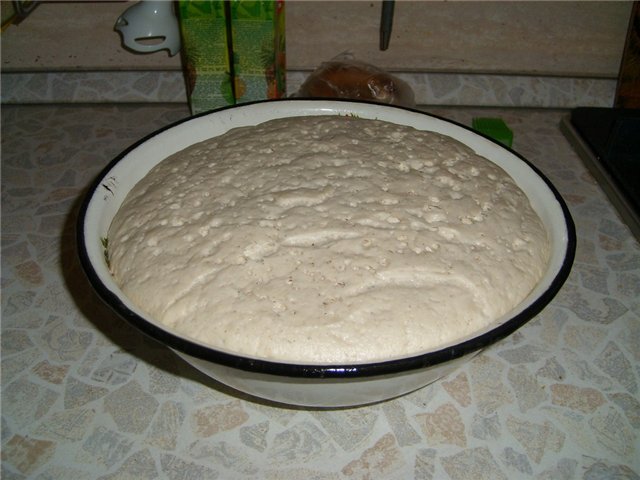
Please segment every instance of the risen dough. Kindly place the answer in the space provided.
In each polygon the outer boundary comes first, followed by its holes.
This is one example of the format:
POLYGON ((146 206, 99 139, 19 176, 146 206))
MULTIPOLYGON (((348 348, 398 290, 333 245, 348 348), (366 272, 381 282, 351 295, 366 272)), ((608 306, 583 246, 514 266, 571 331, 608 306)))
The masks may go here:
POLYGON ((133 188, 114 219, 109 232, 109 258, 114 277, 125 293, 143 310, 172 329, 218 348, 267 359, 300 362, 356 362, 385 359, 436 348, 476 332, 520 302, 533 288, 546 268, 549 249, 545 228, 520 189, 502 169, 447 136, 380 121, 341 116, 319 116, 274 120, 252 127, 240 128, 185 149, 161 162, 133 188))

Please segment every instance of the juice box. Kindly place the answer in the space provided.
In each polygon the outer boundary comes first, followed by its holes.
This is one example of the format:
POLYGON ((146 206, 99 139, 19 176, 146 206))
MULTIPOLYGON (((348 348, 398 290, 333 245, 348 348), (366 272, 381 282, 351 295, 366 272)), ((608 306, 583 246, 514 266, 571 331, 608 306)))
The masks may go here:
POLYGON ((181 0, 178 4, 182 45, 182 59, 185 76, 187 94, 192 114, 235 103, 231 86, 231 69, 229 59, 228 43, 224 2, 220 1, 193 0, 181 0))
POLYGON ((231 0, 230 5, 233 60, 234 64, 235 88, 235 97, 236 103, 273 98, 279 98, 285 96, 285 45, 284 0, 265 1, 231 0))

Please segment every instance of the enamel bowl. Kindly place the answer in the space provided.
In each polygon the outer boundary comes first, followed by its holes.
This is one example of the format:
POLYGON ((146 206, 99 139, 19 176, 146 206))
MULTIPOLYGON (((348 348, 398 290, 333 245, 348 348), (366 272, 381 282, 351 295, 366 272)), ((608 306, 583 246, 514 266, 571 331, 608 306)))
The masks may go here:
POLYGON ((463 126, 419 111, 365 102, 323 100, 292 99, 252 103, 221 109, 184 120, 142 139, 113 160, 102 172, 91 187, 81 207, 77 232, 80 259, 89 281, 102 299, 118 314, 146 334, 161 342, 202 372, 231 387, 259 398, 285 404, 314 407, 343 407, 372 403, 399 396, 423 387, 449 373, 486 347, 511 334, 539 313, 556 295, 569 274, 575 254, 575 229, 566 205, 552 184, 532 165, 512 150, 463 126), (154 166, 168 156, 193 144, 224 133, 232 128, 251 125, 277 118, 311 115, 356 115, 363 118, 374 118, 450 135, 500 166, 512 177, 527 195, 546 227, 551 241, 551 257, 545 274, 535 289, 515 308, 474 334, 446 347, 406 357, 378 361, 373 363, 335 364, 296 364, 249 357, 214 348, 171 330, 144 313, 126 297, 113 280, 106 263, 104 243, 111 221, 131 188, 154 166))

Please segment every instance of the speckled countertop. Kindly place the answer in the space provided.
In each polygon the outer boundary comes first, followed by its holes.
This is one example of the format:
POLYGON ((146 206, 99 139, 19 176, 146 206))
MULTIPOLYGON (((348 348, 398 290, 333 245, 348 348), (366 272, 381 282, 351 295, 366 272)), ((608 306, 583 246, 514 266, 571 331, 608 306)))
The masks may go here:
POLYGON ((639 479, 640 470, 640 248, 557 127, 565 112, 548 110, 507 110, 438 109, 434 112, 469 125, 474 115, 500 115, 515 132, 514 148, 532 161, 554 182, 570 206, 578 230, 578 248, 574 270, 560 293, 544 312, 510 337, 481 354, 448 378, 398 399, 367 407, 326 411, 283 408, 250 400, 207 379, 162 346, 146 339, 109 311, 89 288, 76 257, 74 230, 79 200, 98 171, 119 152, 145 134, 189 114, 185 105, 150 104, 142 106, 3 106, 2 111, 2 479, 381 479, 639 479))

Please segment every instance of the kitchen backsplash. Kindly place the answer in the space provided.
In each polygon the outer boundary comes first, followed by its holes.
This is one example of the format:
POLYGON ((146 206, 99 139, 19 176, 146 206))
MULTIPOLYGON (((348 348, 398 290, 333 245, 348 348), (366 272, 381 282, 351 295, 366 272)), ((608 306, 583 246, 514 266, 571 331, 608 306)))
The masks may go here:
MULTIPOLYGON (((576 106, 612 106, 617 82, 612 79, 593 79, 545 76, 427 73, 396 73, 413 87, 417 105, 509 106, 514 107, 569 108, 576 106)), ((3 72, 1 80, 2 103, 8 104, 25 103, 91 103, 187 102, 184 77, 181 71, 94 71, 90 72, 3 72)), ((295 93, 309 72, 291 71, 287 75, 287 95, 295 93)))
MULTIPOLYGON (((293 94, 314 67, 347 49, 358 59, 372 63, 406 80, 413 89, 419 105, 509 106, 520 107, 569 108, 576 106, 612 106, 615 97, 616 81, 631 6, 630 2, 397 2, 389 50, 379 51, 377 39, 380 17, 378 1, 326 2, 289 0, 287 4, 287 95, 293 94)), ((127 2, 43 2, 21 25, 8 27, 2 34, 1 102, 5 103, 186 102, 187 96, 179 55, 169 57, 165 51, 148 55, 134 54, 123 48, 113 26, 118 15, 129 6, 127 2), (54 25, 57 18, 75 20, 54 25)))

